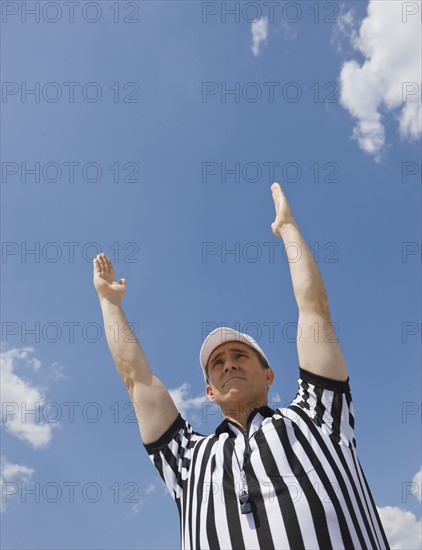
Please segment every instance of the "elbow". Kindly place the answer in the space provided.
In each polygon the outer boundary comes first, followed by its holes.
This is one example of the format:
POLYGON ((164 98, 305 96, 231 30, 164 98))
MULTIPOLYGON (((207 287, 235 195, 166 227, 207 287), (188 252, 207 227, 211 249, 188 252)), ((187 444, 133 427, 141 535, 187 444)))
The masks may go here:
POLYGON ((125 378, 127 379, 123 379, 123 381, 126 387, 130 397, 130 399, 133 403, 134 385, 134 381, 130 378, 125 378))
POLYGON ((116 360, 117 370, 121 378, 128 390, 133 389, 134 381, 135 377, 134 374, 134 370, 131 364, 123 360, 116 360))
POLYGON ((118 372, 129 392, 129 388, 133 392, 133 387, 135 383, 140 382, 144 384, 149 385, 151 381, 153 375, 148 366, 138 362, 129 362, 125 360, 120 361, 116 362, 118 372))

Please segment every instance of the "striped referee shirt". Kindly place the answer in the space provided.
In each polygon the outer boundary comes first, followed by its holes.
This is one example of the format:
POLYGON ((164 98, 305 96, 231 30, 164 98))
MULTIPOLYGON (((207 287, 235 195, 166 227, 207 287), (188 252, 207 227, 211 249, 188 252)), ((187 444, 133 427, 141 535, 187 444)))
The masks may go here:
POLYGON ((237 549, 295 549, 389 549, 388 543, 371 493, 356 453, 353 407, 349 383, 331 380, 300 369, 299 392, 288 407, 272 409, 266 406, 253 410, 248 419, 246 432, 235 422, 225 419, 212 435, 206 436, 193 431, 191 425, 179 415, 173 424, 158 441, 144 446, 176 502, 180 517, 182 549, 237 549), (239 498, 246 481, 252 511, 242 514, 239 498))

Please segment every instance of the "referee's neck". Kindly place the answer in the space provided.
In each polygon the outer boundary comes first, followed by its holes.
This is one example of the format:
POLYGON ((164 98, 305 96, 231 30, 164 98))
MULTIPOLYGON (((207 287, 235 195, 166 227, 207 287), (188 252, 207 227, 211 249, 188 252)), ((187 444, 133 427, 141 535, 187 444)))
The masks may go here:
POLYGON ((252 420, 254 415, 252 413, 258 409, 263 406, 268 406, 268 402, 266 399, 264 402, 243 404, 227 404, 225 403, 221 405, 222 414, 225 418, 225 419, 235 423, 241 427, 245 432, 248 428, 248 421, 252 420))

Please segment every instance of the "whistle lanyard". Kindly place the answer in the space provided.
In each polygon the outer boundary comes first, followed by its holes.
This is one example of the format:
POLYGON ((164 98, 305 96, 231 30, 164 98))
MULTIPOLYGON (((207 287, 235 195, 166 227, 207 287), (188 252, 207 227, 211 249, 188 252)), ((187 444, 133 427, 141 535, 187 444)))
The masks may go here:
POLYGON ((235 457, 239 467, 241 479, 241 485, 242 483, 241 490, 239 496, 239 501, 242 514, 247 514, 252 512, 251 502, 249 499, 249 495, 246 477, 244 470, 240 465, 236 451, 235 444, 234 442, 233 447, 235 457))

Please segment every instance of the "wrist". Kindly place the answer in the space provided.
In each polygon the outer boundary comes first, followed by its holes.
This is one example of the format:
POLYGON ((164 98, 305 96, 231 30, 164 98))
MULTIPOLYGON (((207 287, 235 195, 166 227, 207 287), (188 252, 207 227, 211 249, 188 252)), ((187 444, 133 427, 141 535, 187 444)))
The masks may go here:
POLYGON ((280 237, 284 238, 285 234, 290 231, 288 230, 295 229, 299 230, 298 226, 294 220, 290 220, 280 224, 277 229, 280 237))
POLYGON ((101 307, 108 307, 112 306, 117 307, 121 307, 121 304, 122 298, 113 297, 109 296, 104 296, 98 295, 101 307))

